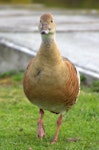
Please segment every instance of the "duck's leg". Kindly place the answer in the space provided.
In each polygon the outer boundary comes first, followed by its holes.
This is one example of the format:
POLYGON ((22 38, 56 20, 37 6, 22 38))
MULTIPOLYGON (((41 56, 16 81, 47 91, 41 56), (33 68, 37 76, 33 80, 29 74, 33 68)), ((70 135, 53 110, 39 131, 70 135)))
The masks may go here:
POLYGON ((40 117, 38 121, 38 133, 37 134, 38 138, 42 138, 45 137, 44 127, 43 122, 44 111, 41 109, 40 110, 40 117))
POLYGON ((58 138, 59 130, 62 123, 62 114, 61 114, 58 119, 57 122, 57 127, 55 135, 51 143, 52 144, 56 143, 56 142, 58 138))

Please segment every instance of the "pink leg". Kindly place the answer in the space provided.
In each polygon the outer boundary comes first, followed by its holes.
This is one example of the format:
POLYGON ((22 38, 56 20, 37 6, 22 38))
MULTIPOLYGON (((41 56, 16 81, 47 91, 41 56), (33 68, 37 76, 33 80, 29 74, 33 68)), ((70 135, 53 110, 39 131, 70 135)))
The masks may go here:
POLYGON ((62 115, 60 115, 57 121, 57 127, 55 135, 51 143, 53 144, 56 143, 56 142, 58 138, 59 130, 62 123, 62 115))
POLYGON ((43 122, 44 111, 41 109, 40 110, 40 117, 38 121, 38 133, 37 134, 38 138, 42 138, 45 137, 44 127, 43 122))

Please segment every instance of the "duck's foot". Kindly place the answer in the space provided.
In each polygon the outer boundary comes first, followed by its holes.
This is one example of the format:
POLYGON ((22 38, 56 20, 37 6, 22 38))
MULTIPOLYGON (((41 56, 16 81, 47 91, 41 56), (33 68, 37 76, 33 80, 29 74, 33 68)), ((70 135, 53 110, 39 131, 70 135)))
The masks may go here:
POLYGON ((59 131, 60 127, 62 123, 62 115, 60 115, 57 121, 57 127, 55 135, 51 143, 51 144, 55 144, 57 142, 59 131))
POLYGON ((43 137, 44 139, 45 135, 44 129, 45 128, 41 127, 39 128, 38 129, 38 133, 37 134, 38 138, 42 139, 43 137))
POLYGON ((38 130, 37 134, 38 138, 42 138, 41 139, 45 137, 45 134, 43 122, 44 111, 41 109, 40 110, 40 117, 38 121, 38 130))
POLYGON ((51 143, 52 144, 54 144, 58 141, 53 139, 51 143))

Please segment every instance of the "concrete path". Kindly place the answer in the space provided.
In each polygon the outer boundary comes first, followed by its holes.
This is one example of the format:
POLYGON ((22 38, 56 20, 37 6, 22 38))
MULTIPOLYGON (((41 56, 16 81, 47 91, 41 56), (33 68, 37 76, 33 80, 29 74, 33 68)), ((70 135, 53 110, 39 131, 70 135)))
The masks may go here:
MULTIPOLYGON (((38 27, 39 18, 42 14, 46 12, 50 12, 53 13, 57 26, 57 30, 56 39, 61 52, 62 56, 67 57, 78 67, 79 71, 91 77, 99 79, 99 14, 96 10, 89 11, 81 10, 83 11, 57 10, 53 9, 53 10, 40 7, 39 8, 38 6, 30 9, 26 9, 20 8, 21 9, 10 7, 6 7, 0 8, 0 43, 6 45, 6 46, 11 48, 16 49, 28 55, 36 55, 36 53, 39 47, 41 39, 39 34, 37 25, 38 27)), ((2 67, 4 72, 4 67, 5 67, 4 63, 5 59, 0 59, 0 61, 2 60, 0 69, 2 73, 2 67)), ((2 49, 0 47, 0 57, 3 57, 2 49)), ((9 66, 9 63, 5 64, 9 66)), ((22 64, 24 61, 23 59, 22 64)))

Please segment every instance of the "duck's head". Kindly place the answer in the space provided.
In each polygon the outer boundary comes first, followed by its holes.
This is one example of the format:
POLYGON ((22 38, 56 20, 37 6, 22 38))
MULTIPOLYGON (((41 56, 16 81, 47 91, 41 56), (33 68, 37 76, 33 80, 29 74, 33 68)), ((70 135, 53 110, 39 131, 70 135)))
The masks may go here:
POLYGON ((42 36, 45 36, 54 35, 56 31, 56 24, 55 23, 52 15, 48 13, 49 14, 43 14, 40 18, 39 27, 39 31, 42 36))

